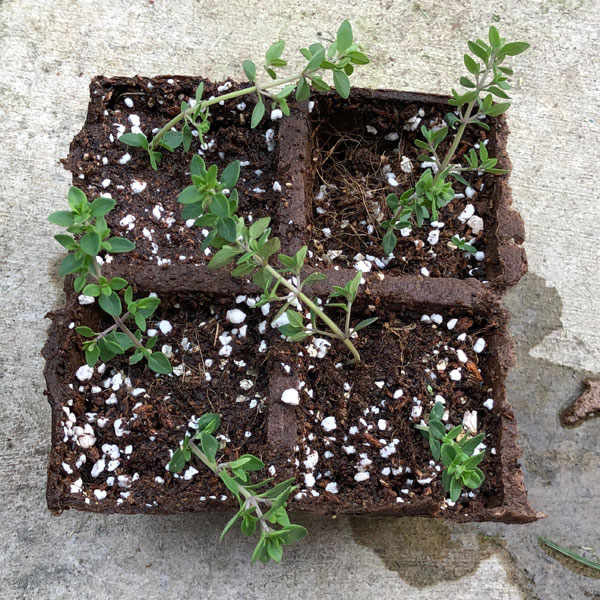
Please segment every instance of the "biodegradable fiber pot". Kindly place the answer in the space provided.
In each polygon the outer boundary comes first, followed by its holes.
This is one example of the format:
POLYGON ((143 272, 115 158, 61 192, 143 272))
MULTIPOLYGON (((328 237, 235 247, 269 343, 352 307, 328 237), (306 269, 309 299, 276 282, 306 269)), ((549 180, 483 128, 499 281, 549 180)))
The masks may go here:
MULTIPOLYGON (((130 366, 125 357, 91 370, 86 367, 75 325, 102 327, 107 315, 75 293, 67 280, 67 307, 50 315, 52 322, 45 350, 47 390, 53 416, 47 504, 55 511, 71 508, 100 512, 163 513, 232 509, 235 502, 214 476, 196 464, 177 476, 165 470, 171 452, 203 412, 220 412, 227 458, 250 452, 261 457, 274 478, 296 477, 298 484, 289 508, 318 513, 429 515, 458 520, 532 521, 541 516, 528 505, 520 471, 515 419, 505 395, 505 376, 515 360, 505 312, 498 304, 499 295, 525 272, 522 221, 511 208, 507 177, 482 177, 442 210, 443 226, 419 228, 400 240, 392 260, 385 261, 368 219, 391 191, 389 179, 408 186, 421 168, 412 149, 418 122, 435 122, 445 110, 443 97, 355 89, 347 104, 323 93, 282 120, 268 121, 256 130, 249 129, 252 100, 215 107, 204 147, 192 146, 221 168, 236 158, 243 163, 239 185, 241 214, 272 217, 286 254, 309 245, 309 267, 327 273, 328 281, 314 285, 313 294, 325 299, 331 284, 341 285, 354 276, 357 267, 366 270, 354 317, 378 316, 378 322, 362 332, 356 344, 364 362, 349 367, 345 347, 319 338, 288 344, 271 325, 273 311, 252 308, 259 292, 247 278, 232 279, 225 270, 213 271, 205 267, 211 255, 200 250, 204 232, 181 221, 176 196, 188 183, 189 156, 179 151, 165 157, 157 172, 152 172, 145 156, 118 143, 118 135, 136 122, 145 132, 162 124, 194 90, 199 78, 145 78, 93 79, 87 123, 74 140, 65 163, 77 185, 90 196, 108 193, 118 202, 108 225, 137 243, 135 252, 106 261, 105 268, 130 280, 141 293, 157 292, 162 301, 151 327, 161 349, 172 357, 173 376, 157 376, 140 364, 130 366), (441 483, 440 465, 433 461, 426 442, 414 427, 437 399, 445 403, 447 423, 464 423, 486 433, 483 486, 450 503, 441 483), (449 251, 446 243, 452 235, 472 235, 481 254, 477 259, 449 251), (484 222, 475 234, 470 211, 484 222), (427 242, 432 229, 438 230, 438 243, 427 242)), ((496 117, 487 139, 489 151, 506 167, 506 122, 496 117)), ((472 136, 463 149, 486 140, 472 136)), ((205 81, 209 95, 218 86, 205 81)))

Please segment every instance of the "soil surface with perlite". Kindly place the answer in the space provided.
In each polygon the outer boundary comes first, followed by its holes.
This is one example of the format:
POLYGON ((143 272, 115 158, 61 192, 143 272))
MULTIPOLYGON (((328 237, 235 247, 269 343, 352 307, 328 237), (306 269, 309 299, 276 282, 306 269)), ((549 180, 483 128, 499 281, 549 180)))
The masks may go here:
MULTIPOLYGON (((220 461, 251 452, 265 461, 265 474, 278 480, 294 476, 298 485, 290 500, 291 509, 322 513, 429 515, 461 520, 531 521, 541 516, 528 505, 519 467, 514 416, 505 396, 504 377, 515 361, 505 313, 496 294, 517 281, 526 264, 521 249, 520 217, 512 211, 505 177, 475 177, 470 188, 457 186, 457 197, 441 212, 438 225, 416 228, 400 237, 394 257, 381 255, 379 222, 387 193, 413 184, 421 169, 412 145, 420 123, 435 126, 446 110, 440 97, 357 89, 346 104, 326 94, 293 109, 291 118, 280 120, 275 112, 256 131, 248 128, 253 99, 243 98, 213 107, 211 128, 201 145, 195 138, 190 153, 165 153, 157 172, 152 171, 144 154, 117 141, 126 130, 150 133, 178 112, 181 100, 189 101, 200 78, 95 78, 88 118, 65 163, 89 198, 109 194, 118 202, 109 222, 114 231, 135 241, 137 248, 131 255, 103 256, 107 270, 129 278, 140 294, 158 292, 162 300, 147 332, 173 363, 171 376, 153 374, 142 362, 131 366, 125 356, 91 368, 86 365, 76 327, 84 324, 99 331, 111 323, 92 299, 75 293, 67 280, 67 307, 48 316, 53 320, 45 349, 47 390, 53 416, 47 504, 55 511, 71 508, 101 512, 164 513, 232 509, 236 502, 207 468, 193 462, 177 475, 166 469, 173 451, 206 411, 222 415, 220 461), (284 341, 273 322, 277 306, 255 307, 259 293, 248 278, 236 279, 205 268, 211 254, 200 249, 206 233, 181 220, 177 194, 189 184, 189 160, 194 151, 221 169, 233 160, 241 160, 240 212, 251 220, 269 215, 287 253, 309 244, 309 265, 326 273, 330 281, 313 286, 314 297, 326 304, 329 284, 342 285, 360 270, 364 272, 351 324, 376 315, 377 321, 353 340, 363 360, 355 366, 342 342, 319 337, 293 344, 284 341), (423 422, 435 402, 444 403, 446 427, 462 424, 471 434, 484 432, 484 483, 479 490, 465 490, 457 502, 451 502, 441 483, 442 465, 432 459, 427 443, 414 425, 423 422), (451 235, 467 236, 482 254, 473 258, 447 247, 451 235)), ((473 132, 458 154, 481 142, 505 159, 506 121, 497 118, 489 137, 473 132)), ((232 81, 219 85, 205 81, 206 96, 239 88, 232 81)), ((330 308, 329 314, 342 324, 343 316, 330 308)))
POLYGON ((238 188, 240 214, 247 215, 250 220, 277 214, 280 195, 276 178, 278 121, 264 121, 262 125, 252 131, 249 122, 254 103, 251 97, 233 99, 210 108, 211 127, 201 144, 196 131, 188 154, 181 147, 172 153, 162 149, 163 156, 157 171, 151 170, 146 151, 120 143, 119 136, 126 132, 144 132, 148 138, 169 120, 178 114, 183 100, 193 103, 195 90, 200 80, 205 82, 205 97, 234 91, 240 87, 229 81, 219 85, 197 78, 164 78, 153 79, 96 78, 91 85, 92 101, 85 126, 72 142, 71 151, 64 165, 73 172, 73 184, 81 188, 86 194, 110 196, 117 201, 117 207, 108 216, 108 226, 136 243, 134 255, 114 257, 115 261, 126 264, 149 261, 164 267, 177 262, 204 263, 210 259, 210 250, 202 251, 201 246, 207 231, 193 226, 193 220, 185 221, 181 218, 182 205, 176 201, 178 194, 191 183, 189 164, 193 152, 201 155, 208 166, 215 163, 220 172, 234 160, 240 160, 241 172, 238 188))
MULTIPOLYGON (((318 94, 313 101, 292 108, 292 117, 282 119, 280 110, 269 113, 255 131, 250 128, 250 116, 255 102, 252 96, 237 98, 210 107, 211 126, 202 144, 196 135, 188 154, 180 147, 172 153, 165 151, 157 172, 151 169, 145 151, 118 142, 121 134, 132 131, 145 133, 149 137, 178 112, 182 100, 192 103, 199 78, 98 78, 92 81, 90 106, 85 126, 73 141, 65 165, 73 174, 73 183, 89 195, 110 195, 118 204, 109 217, 109 226, 138 246, 132 255, 109 257, 115 267, 132 272, 141 266, 156 265, 167 273, 175 265, 205 265, 211 257, 211 249, 200 249, 208 231, 183 220, 177 196, 190 182, 189 165, 193 152, 219 167, 219 172, 234 160, 240 160, 239 211, 249 222, 270 215, 273 229, 292 245, 305 243, 309 245, 308 263, 316 268, 356 268, 372 276, 380 271, 392 274, 479 280, 499 291, 517 282, 527 267, 522 247, 524 228, 520 216, 510 208, 512 200, 507 175, 464 174, 471 186, 454 181, 455 198, 439 212, 438 220, 397 232, 398 243, 392 255, 383 253, 381 222, 391 216, 384 200, 389 193, 399 194, 413 185, 426 167, 435 171, 436 166, 416 158, 421 151, 414 145, 423 124, 429 128, 441 127, 449 107, 441 96, 355 89, 347 102, 331 94, 318 94), (459 251, 449 244, 454 235, 476 247, 476 254, 459 251)), ((457 152, 457 163, 470 149, 485 144, 490 156, 499 158, 499 167, 511 170, 506 148, 508 129, 504 116, 489 119, 490 132, 470 126, 457 152)), ((204 80, 206 98, 241 88, 230 80, 220 85, 204 80)), ((443 154, 450 142, 450 135, 438 151, 443 154)))
MULTIPOLYGON (((438 170, 434 163, 416 159, 423 151, 414 145, 415 139, 422 139, 421 126, 433 129, 445 126, 443 118, 449 107, 414 102, 401 104, 384 100, 368 104, 357 100, 346 102, 333 96, 320 102, 312 113, 314 157, 316 172, 312 211, 311 233, 315 267, 322 261, 335 265, 390 271, 396 274, 421 274, 427 276, 487 279, 485 266, 486 252, 495 227, 494 198, 497 177, 475 173, 470 186, 454 181, 455 198, 441 210, 438 219, 398 232, 398 243, 391 256, 384 253, 381 240, 384 232, 380 223, 391 216, 384 200, 389 193, 401 194, 414 186, 424 169, 438 170), (465 239, 478 250, 475 254, 458 251, 448 244, 453 236, 465 239)), ((493 157, 506 134, 506 123, 492 120, 493 131, 489 134, 483 129, 469 128, 454 162, 460 162, 465 153, 484 144, 493 157)), ((438 149, 438 156, 444 156, 452 139, 450 134, 438 149)))

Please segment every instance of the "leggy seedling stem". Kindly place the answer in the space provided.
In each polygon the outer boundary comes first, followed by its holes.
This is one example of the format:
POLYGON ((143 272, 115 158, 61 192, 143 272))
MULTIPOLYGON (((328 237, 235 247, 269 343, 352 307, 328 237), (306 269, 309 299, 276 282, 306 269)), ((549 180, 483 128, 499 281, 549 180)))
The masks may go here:
POLYGON ((303 69, 290 76, 278 78, 275 69, 287 66, 288 62, 281 57, 286 43, 281 40, 272 44, 266 52, 264 68, 273 81, 265 83, 258 83, 255 63, 249 60, 244 61, 243 68, 251 86, 203 100, 204 84, 200 83, 196 90, 193 106, 184 101, 181 105, 180 113, 159 129, 150 142, 142 132, 125 133, 118 138, 121 142, 134 147, 141 147, 148 152, 152 169, 157 170, 159 162, 162 158, 161 148, 172 152, 182 144, 185 151, 190 150, 192 139, 192 131, 190 125, 195 128, 202 144, 204 134, 210 129, 207 108, 218 103, 255 93, 258 97, 252 113, 251 127, 255 128, 262 120, 266 112, 263 95, 271 97, 273 109, 277 108, 287 116, 291 115, 287 99, 295 90, 295 99, 300 102, 309 99, 311 87, 321 91, 328 91, 331 87, 320 77, 319 72, 328 70, 332 71, 334 87, 343 98, 348 98, 350 91, 350 83, 348 78, 354 71, 355 66, 368 64, 369 58, 360 50, 361 46, 353 41, 352 27, 348 21, 344 21, 338 30, 336 39, 327 49, 320 43, 311 44, 308 48, 303 48, 299 51, 307 61, 303 69), (280 91, 273 94, 266 93, 267 89, 282 87, 280 91), (186 121, 180 131, 175 128, 176 124, 186 121))
POLYGON ((221 539, 239 519, 243 535, 254 535, 258 524, 260 528, 259 538, 252 556, 252 561, 268 562, 272 560, 280 563, 282 556, 282 546, 293 543, 304 537, 307 532, 305 528, 291 523, 286 510, 286 504, 290 495, 296 488, 292 479, 281 481, 265 491, 257 491, 273 482, 272 477, 256 483, 251 483, 250 474, 264 469, 264 463, 256 456, 245 454, 233 461, 217 463, 217 453, 222 445, 214 435, 220 424, 220 415, 208 412, 196 421, 197 431, 191 436, 187 433, 179 448, 174 451, 168 466, 170 472, 175 473, 181 472, 194 455, 221 480, 238 501, 239 509, 226 525, 221 535, 221 539))
MULTIPOLYGON (((464 134, 467 126, 472 121, 471 117, 473 109, 477 101, 472 99, 468 104, 463 115, 461 110, 460 125, 454 137, 453 141, 441 163, 435 149, 433 149, 433 156, 437 165, 438 170, 433 179, 434 184, 441 178, 447 175, 446 170, 453 159, 464 134)), ((485 89, 487 78, 490 72, 490 67, 486 65, 486 68, 481 75, 476 75, 476 90, 478 94, 485 89)), ((400 204, 393 214, 392 221, 396 221, 405 208, 404 204, 400 204)), ((494 53, 492 53, 489 64, 492 64, 494 59, 494 53)), ((463 171, 472 169, 459 167, 457 170, 463 171)), ((411 199, 415 198, 417 194, 412 194, 411 199)))
MULTIPOLYGON (((248 507, 253 507, 256 515, 263 531, 269 533, 271 529, 265 519, 264 515, 259 506, 259 503, 262 502, 267 505, 271 504, 270 500, 256 496, 242 485, 238 483, 238 491, 245 499, 248 507)), ((222 470, 226 470, 227 464, 217 464, 209 459, 192 440, 188 440, 187 444, 192 453, 198 458, 210 469, 217 475, 222 470)))
MULTIPOLYGON (((235 161, 223 171, 222 180, 216 187, 223 187, 225 180, 232 190, 229 200, 219 192, 210 203, 207 212, 195 222, 216 227, 205 237, 205 244, 211 237, 220 249, 209 262, 209 268, 221 268, 231 263, 238 257, 237 266, 232 272, 232 276, 243 276, 255 271, 253 282, 264 290, 257 307, 276 301, 285 302, 276 319, 285 313, 289 323, 279 327, 280 332, 292 341, 301 341, 307 337, 319 333, 341 340, 351 353, 355 363, 360 363, 360 355, 350 339, 350 313, 363 274, 359 272, 343 287, 334 285, 329 298, 345 297, 346 303, 334 302, 325 306, 342 307, 346 312, 345 332, 324 312, 318 304, 304 293, 303 287, 327 279, 325 275, 311 272, 302 282, 301 272, 307 250, 305 245, 293 256, 277 255, 278 261, 285 267, 280 271, 269 264, 270 257, 278 253, 281 241, 277 238, 269 238, 269 217, 260 219, 247 228, 242 219, 235 214, 237 206, 237 191, 233 188, 239 175, 239 162, 235 161), (294 302, 303 304, 311 313, 311 328, 304 325, 304 316, 299 312, 288 310, 294 302), (316 326, 317 317, 329 328, 330 333, 321 332, 316 326), (281 297, 276 293, 280 284, 290 291, 291 295, 281 297), (292 273, 290 281, 284 273, 292 273), (236 229, 228 230, 229 224, 236 229), (219 237, 219 232, 228 237, 219 237)), ((205 170, 203 162, 198 156, 193 158, 191 169, 201 175, 205 170)), ((374 322, 376 317, 361 321, 354 328, 355 332, 374 322)), ((193 189, 185 194, 195 200, 196 191, 193 189)), ((202 203, 199 199, 195 204, 202 203)))
POLYGON ((494 104, 493 95, 503 99, 510 99, 506 92, 511 88, 507 78, 513 74, 512 69, 501 65, 507 56, 515 56, 525 51, 530 45, 524 42, 505 42, 493 25, 489 31, 489 44, 481 40, 469 41, 468 46, 475 58, 465 53, 464 62, 470 77, 460 77, 460 84, 469 90, 459 95, 453 88, 449 104, 459 112, 449 112, 444 118, 448 126, 428 128, 424 125, 420 128, 424 138, 415 140, 415 145, 427 153, 417 155, 417 160, 428 163, 433 161, 435 174, 427 167, 414 187, 405 191, 400 197, 394 193, 387 195, 386 202, 391 212, 391 220, 380 223, 386 231, 382 241, 385 254, 392 253, 397 243, 396 231, 413 228, 412 217, 416 216, 417 225, 421 227, 426 219, 438 220, 439 210, 451 202, 455 195, 451 180, 455 179, 466 186, 471 185, 459 174, 466 171, 501 174, 507 171, 497 168, 498 160, 489 156, 485 144, 480 144, 478 153, 472 148, 465 156, 469 166, 452 165, 468 124, 475 124, 489 131, 489 126, 478 119, 478 114, 493 117, 503 114, 510 105, 509 101, 494 104), (458 128, 447 152, 441 161, 437 151, 440 144, 457 124, 458 128), (477 104, 476 115, 472 116, 477 104))
MULTIPOLYGON (((434 177, 434 184, 441 177, 453 158, 461 141, 467 126, 471 121, 471 114, 476 103, 476 99, 469 102, 463 115, 461 110, 460 125, 451 145, 446 154, 434 177)), ((476 90, 478 94, 484 90, 487 82, 487 78, 490 72, 490 64, 493 64, 495 56, 493 50, 488 63, 482 74, 475 76, 476 90)))
MULTIPOLYGON (((257 84, 253 86, 218 96, 209 100, 202 101, 201 106, 201 110, 218 103, 256 92, 260 93, 264 90, 275 87, 298 81, 303 76, 308 74, 305 70, 298 74, 273 81, 263 85, 257 84)), ((156 150, 158 143, 165 133, 171 130, 173 127, 187 116, 192 114, 197 110, 197 106, 193 106, 183 111, 173 118, 156 133, 149 145, 149 150, 156 150)))
MULTIPOLYGON (((349 338, 350 332, 349 328, 351 303, 349 304, 346 318, 345 333, 340 329, 333 320, 328 317, 326 313, 301 290, 300 281, 300 269, 296 270, 297 284, 296 286, 269 264, 268 259, 253 253, 252 260, 256 267, 264 270, 268 273, 280 284, 287 288, 293 295, 297 299, 303 303, 306 307, 312 311, 328 326, 332 333, 317 331, 314 333, 320 333, 341 340, 351 353, 356 363, 361 362, 360 356, 356 348, 349 338)), ((241 240, 237 240, 236 245, 241 252, 246 253, 251 251, 250 246, 241 240)), ((290 302, 285 298, 278 298, 277 299, 290 302)))
MULTIPOLYGON (((112 315, 112 317, 115 322, 115 326, 119 328, 130 339, 134 346, 138 348, 143 349, 144 347, 130 330, 119 316, 112 315)), ((99 263, 96 255, 93 259, 93 264, 96 281, 100 281, 102 275, 99 263)), ((99 339, 108 333, 109 333, 109 330, 105 330, 97 339, 99 339)))
POLYGON ((315 303, 291 283, 276 270, 268 264, 259 264, 283 285, 287 288, 303 303, 311 310, 330 328, 333 333, 332 337, 340 339, 352 354, 356 363, 360 363, 361 361, 359 353, 349 338, 349 329, 350 311, 347 312, 346 319, 346 334, 336 325, 334 321, 329 318, 319 306, 315 303))

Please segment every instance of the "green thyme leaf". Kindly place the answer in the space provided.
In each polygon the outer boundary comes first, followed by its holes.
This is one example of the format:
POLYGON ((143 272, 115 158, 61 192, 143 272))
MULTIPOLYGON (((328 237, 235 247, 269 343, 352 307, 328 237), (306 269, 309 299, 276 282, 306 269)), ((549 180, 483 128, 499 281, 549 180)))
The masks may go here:
POLYGON ((334 85, 335 89, 342 98, 347 99, 350 93, 350 83, 348 77, 344 72, 340 71, 334 71, 333 75, 334 85))
POLYGON ((170 362, 168 358, 161 352, 152 352, 147 359, 148 367, 155 372, 161 374, 168 374, 172 373, 172 367, 170 362))

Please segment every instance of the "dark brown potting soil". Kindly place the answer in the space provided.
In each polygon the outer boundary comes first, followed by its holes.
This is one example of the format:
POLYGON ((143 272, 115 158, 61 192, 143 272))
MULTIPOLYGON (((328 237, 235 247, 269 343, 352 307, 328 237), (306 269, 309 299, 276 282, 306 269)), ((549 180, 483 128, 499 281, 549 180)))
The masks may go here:
MULTIPOLYGON (((119 144, 116 132, 132 130, 131 114, 147 134, 177 113, 180 102, 192 95, 199 78, 94 78, 87 124, 73 142, 66 166, 90 198, 109 192, 118 203, 109 223, 115 233, 136 241, 136 250, 105 265, 106 272, 126 277, 141 294, 157 291, 163 301, 149 326, 159 338, 158 347, 171 356, 174 375, 158 377, 141 363, 131 366, 124 357, 89 373, 74 326, 85 324, 99 330, 109 324, 94 304, 83 306, 67 281, 67 307, 54 313, 45 350, 47 391, 53 417, 47 504, 55 511, 71 508, 101 512, 166 513, 229 509, 235 501, 201 463, 175 477, 166 470, 170 455, 203 412, 218 412, 222 418, 222 461, 250 452, 265 460, 265 476, 296 478, 298 487, 289 503, 292 509, 321 513, 428 515, 460 520, 527 522, 539 518, 527 502, 519 467, 516 425, 503 388, 507 371, 515 362, 505 314, 496 295, 515 283, 526 269, 520 216, 510 209, 510 193, 505 176, 473 179, 477 194, 471 199, 456 198, 444 212, 439 244, 419 247, 414 242, 427 236, 430 227, 419 228, 400 241, 397 256, 382 270, 375 265, 360 287, 355 318, 377 315, 378 323, 360 332, 356 344, 364 362, 350 367, 346 347, 335 341, 323 354, 323 343, 310 339, 301 344, 287 344, 270 325, 275 312, 252 308, 258 292, 248 278, 231 279, 225 271, 209 271, 200 248, 204 233, 183 223, 175 196, 189 184, 189 158, 198 151, 221 169, 234 159, 245 161, 239 186, 241 214, 272 217, 285 253, 309 243, 311 266, 327 273, 329 281, 315 285, 312 292, 325 301, 331 284, 342 285, 356 274, 354 253, 380 255, 377 234, 362 234, 370 205, 356 199, 368 191, 381 207, 387 193, 378 178, 383 164, 390 164, 401 186, 412 185, 419 172, 412 143, 417 132, 404 130, 405 121, 424 109, 423 122, 441 117, 445 110, 441 97, 355 89, 347 106, 321 94, 314 105, 295 107, 289 119, 264 122, 255 132, 247 126, 254 101, 245 97, 214 108, 206 148, 194 141, 191 153, 166 153, 157 173, 151 170, 144 152, 119 144), (445 399, 448 425, 462 423, 467 411, 477 412, 477 429, 486 433, 483 487, 451 504, 440 483, 441 471, 414 425, 426 417, 437 397, 445 399), (446 245, 451 234, 470 235, 456 220, 469 200, 486 224, 475 245, 486 255, 477 265, 446 245), (281 402, 285 390, 299 390, 299 406, 281 402), (326 176, 334 183, 321 204, 315 199, 326 176), (397 168, 403 155, 415 163, 411 175, 397 168), (229 322, 230 310, 244 311, 243 324, 229 322), (86 427, 95 440, 82 445, 80 437, 86 427), (333 260, 318 260, 337 248, 344 252, 333 260), (400 136, 391 143, 384 136, 395 130, 400 136), (486 340, 484 350, 474 351, 478 339, 486 340), (335 180, 344 168, 350 177, 335 180)), ((507 168, 505 120, 497 119, 488 143, 507 168)), ((479 138, 471 135, 459 152, 464 153, 479 138)), ((206 95, 217 94, 217 85, 206 82, 206 95)))
POLYGON ((480 506, 491 507, 502 504, 500 463, 497 449, 500 445, 498 414, 484 406, 484 402, 496 395, 497 385, 492 368, 487 368, 488 352, 477 353, 472 349, 478 338, 488 339, 496 333, 496 323, 479 317, 475 319, 456 313, 458 321, 451 331, 446 327, 451 317, 434 313, 443 323, 422 322, 422 314, 389 312, 377 311, 381 319, 370 328, 369 335, 359 337, 356 344, 363 361, 358 365, 347 366, 347 351, 341 342, 335 341, 325 359, 304 359, 306 382, 296 414, 302 442, 298 455, 300 463, 297 475, 301 482, 304 472, 312 472, 303 466, 307 453, 318 452, 318 478, 314 489, 321 493, 318 497, 309 492, 301 499, 301 503, 314 504, 324 501, 364 508, 414 502, 419 498, 427 498, 443 506, 447 495, 442 486, 439 465, 433 461, 427 441, 414 428, 430 411, 437 398, 443 401, 448 412, 446 422, 453 426, 462 423, 466 411, 477 411, 479 431, 486 432, 486 457, 482 463, 487 478, 478 493, 461 498, 462 510, 471 511, 475 502, 480 506), (336 428, 329 433, 323 431, 322 420, 328 417, 335 418, 336 428), (334 480, 339 490, 336 494, 328 493, 326 485, 334 480), (359 473, 369 473, 367 482, 357 482, 354 478, 359 473), (451 380, 450 372, 460 373, 460 381, 451 380), (390 469, 401 470, 397 475, 390 474, 390 469), (328 451, 334 455, 325 459, 328 451))
POLYGON ((191 183, 189 164, 194 153, 201 154, 207 165, 216 164, 220 172, 232 161, 239 160, 242 165, 238 188, 240 213, 257 219, 266 216, 276 216, 280 194, 273 190, 278 162, 277 139, 278 121, 265 120, 257 129, 250 129, 250 117, 255 101, 252 96, 229 100, 222 106, 217 104, 210 108, 210 129, 204 136, 204 145, 194 136, 189 152, 185 153, 181 146, 171 153, 162 148, 162 160, 157 171, 152 170, 146 153, 143 149, 130 147, 118 140, 119 133, 130 132, 134 122, 150 140, 151 132, 178 114, 181 102, 192 100, 199 81, 205 82, 205 97, 239 89, 239 84, 218 93, 217 85, 199 78, 135 78, 96 78, 92 84, 92 100, 85 126, 73 141, 65 165, 73 174, 73 182, 92 198, 106 193, 117 201, 117 206, 107 217, 108 225, 121 235, 135 241, 137 249, 130 256, 115 256, 115 263, 124 265, 150 261, 163 265, 179 262, 204 263, 210 258, 201 249, 204 236, 201 228, 189 227, 181 217, 182 205, 176 201, 178 194, 191 183), (265 135, 268 129, 273 129, 273 150, 269 150, 265 135), (133 103, 132 108, 125 105, 126 100, 133 103), (130 160, 122 164, 128 155, 130 160))
MULTIPOLYGON (((395 193, 399 196, 406 190, 414 186, 424 169, 417 156, 426 152, 414 145, 415 139, 424 139, 420 129, 423 124, 428 128, 444 126, 443 118, 451 107, 435 104, 409 101, 402 103, 382 99, 376 103, 366 103, 358 99, 345 102, 332 96, 318 102, 312 112, 315 175, 310 232, 315 266, 322 260, 343 266, 353 266, 356 254, 371 255, 383 259, 386 255, 382 246, 383 229, 380 223, 391 216, 385 200, 388 194, 395 193), (394 186, 389 184, 385 175, 386 169, 395 175, 394 186), (410 118, 419 118, 418 128, 411 130, 410 118), (341 255, 331 261, 327 253, 340 250, 341 255)), ((467 197, 465 185, 451 178, 457 198, 441 209, 437 221, 443 223, 443 227, 432 227, 427 220, 420 228, 413 218, 413 229, 406 235, 397 234, 398 243, 394 251, 394 258, 383 268, 395 274, 419 274, 424 267, 431 277, 447 277, 487 279, 485 263, 447 246, 453 235, 472 241, 472 245, 485 254, 495 228, 495 194, 499 176, 474 173, 462 174, 472 184, 467 197), (466 221, 460 222, 459 217, 470 203, 476 208, 475 215, 483 218, 484 230, 474 233, 466 221), (440 234, 434 243, 428 243, 428 234, 437 229, 440 234)), ((474 146, 485 143, 491 156, 496 156, 499 146, 505 145, 506 125, 502 120, 490 120, 492 134, 473 126, 467 130, 454 162, 467 162, 461 157, 474 146)), ((444 157, 452 139, 451 133, 439 146, 438 155, 444 157)))

